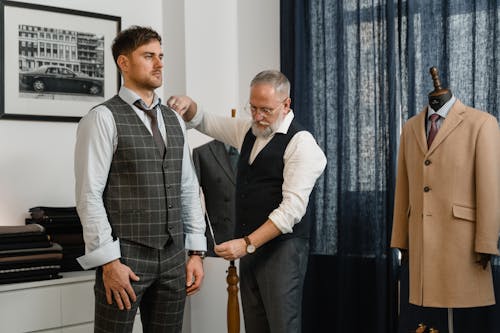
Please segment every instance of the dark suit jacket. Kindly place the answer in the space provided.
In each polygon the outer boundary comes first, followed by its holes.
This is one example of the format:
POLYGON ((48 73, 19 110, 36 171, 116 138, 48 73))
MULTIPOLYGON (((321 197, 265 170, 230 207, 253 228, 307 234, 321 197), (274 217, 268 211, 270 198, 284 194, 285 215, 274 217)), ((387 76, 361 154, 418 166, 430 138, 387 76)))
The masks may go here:
MULTIPOLYGON (((213 228, 217 244, 234 238, 235 214, 235 197, 236 175, 231 166, 228 153, 223 143, 219 141, 215 140, 193 149, 193 160, 200 185, 202 187, 205 197, 206 208, 213 228)), ((208 248, 208 256, 216 256, 213 250, 213 240, 207 225, 206 233, 208 248)))

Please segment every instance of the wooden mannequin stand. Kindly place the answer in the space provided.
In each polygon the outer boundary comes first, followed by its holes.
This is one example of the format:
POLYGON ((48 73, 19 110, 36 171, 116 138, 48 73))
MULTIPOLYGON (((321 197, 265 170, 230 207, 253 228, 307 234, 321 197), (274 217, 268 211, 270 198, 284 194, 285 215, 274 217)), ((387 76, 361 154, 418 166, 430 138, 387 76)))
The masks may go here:
POLYGON ((238 286, 239 279, 237 273, 236 267, 234 261, 232 260, 228 269, 228 274, 226 280, 228 284, 227 290, 228 292, 227 315, 227 321, 228 333, 239 333, 240 331, 239 305, 238 298, 238 286))
MULTIPOLYGON (((239 280, 234 260, 231 260, 228 268, 228 272, 226 280, 228 284, 227 291, 228 291, 227 314, 227 323, 228 333, 239 333, 240 331, 239 303, 238 298, 238 284, 239 280)), ((236 109, 231 109, 231 117, 235 119, 236 113, 236 109)))

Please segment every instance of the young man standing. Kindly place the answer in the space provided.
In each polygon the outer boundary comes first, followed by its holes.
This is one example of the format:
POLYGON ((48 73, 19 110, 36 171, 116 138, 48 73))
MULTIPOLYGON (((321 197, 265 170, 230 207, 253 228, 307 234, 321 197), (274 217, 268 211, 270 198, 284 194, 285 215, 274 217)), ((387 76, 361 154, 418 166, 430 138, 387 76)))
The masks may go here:
POLYGON ((199 290, 203 277, 202 259, 206 250, 205 226, 200 203, 198 182, 189 156, 184 124, 176 113, 162 104, 155 91, 162 83, 163 55, 160 35, 150 28, 134 26, 119 33, 112 45, 113 57, 123 77, 123 85, 117 95, 92 109, 81 121, 78 127, 75 155, 76 198, 78 212, 82 223, 87 254, 78 259, 84 269, 97 267, 95 290, 95 332, 131 332, 138 307, 145 332, 181 332, 185 297, 199 290), (185 248, 189 250, 186 263, 185 248))

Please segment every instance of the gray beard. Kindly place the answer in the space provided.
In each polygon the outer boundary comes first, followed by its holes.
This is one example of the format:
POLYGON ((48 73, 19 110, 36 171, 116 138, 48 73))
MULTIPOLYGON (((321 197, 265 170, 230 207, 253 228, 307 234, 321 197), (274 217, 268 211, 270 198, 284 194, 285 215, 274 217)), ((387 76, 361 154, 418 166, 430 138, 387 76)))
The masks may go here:
POLYGON ((252 125, 252 133, 257 137, 263 138, 267 138, 273 134, 273 130, 270 125, 268 127, 264 129, 260 129, 258 128, 256 123, 254 122, 252 125))
POLYGON ((285 117, 285 116, 281 114, 275 122, 264 129, 259 129, 255 121, 252 124, 252 132, 256 137, 263 138, 268 138, 276 132, 277 130, 281 125, 285 117))

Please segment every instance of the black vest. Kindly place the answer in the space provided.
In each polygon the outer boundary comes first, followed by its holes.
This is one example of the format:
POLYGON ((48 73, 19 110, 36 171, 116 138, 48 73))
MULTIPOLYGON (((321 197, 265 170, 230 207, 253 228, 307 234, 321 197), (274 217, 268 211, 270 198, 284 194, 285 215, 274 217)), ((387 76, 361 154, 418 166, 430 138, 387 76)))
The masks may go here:
POLYGON ((177 117, 172 111, 163 106, 161 108, 167 135, 167 143, 166 152, 164 158, 160 153, 151 134, 132 108, 117 95, 103 103, 111 112, 115 121, 118 137, 118 144, 112 160, 105 190, 103 195, 105 208, 115 237, 125 239, 154 248, 160 249, 170 242, 179 247, 184 247, 183 230, 180 214, 180 191, 184 136, 177 117))
MULTIPOLYGON (((256 139, 251 129, 247 132, 241 150, 238 166, 236 193, 236 224, 235 237, 242 237, 251 233, 267 221, 270 213, 277 208, 283 199, 282 193, 284 162, 283 156, 287 146, 294 135, 304 129, 293 120, 286 134, 276 133, 269 143, 260 151, 250 166, 248 162, 252 148, 256 139)), ((294 226, 292 233, 282 234, 272 241, 296 237, 309 238, 309 224, 305 215, 300 222, 294 226)))

